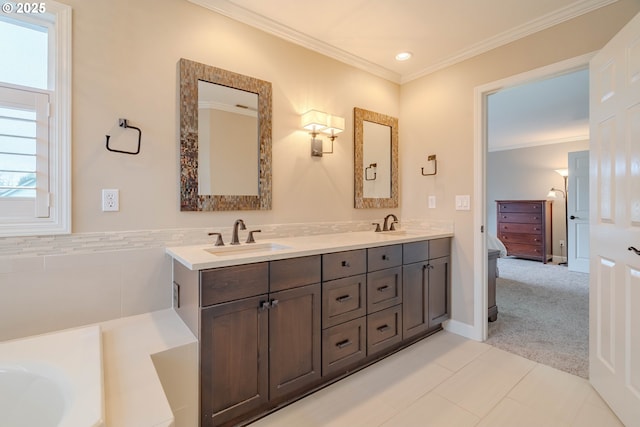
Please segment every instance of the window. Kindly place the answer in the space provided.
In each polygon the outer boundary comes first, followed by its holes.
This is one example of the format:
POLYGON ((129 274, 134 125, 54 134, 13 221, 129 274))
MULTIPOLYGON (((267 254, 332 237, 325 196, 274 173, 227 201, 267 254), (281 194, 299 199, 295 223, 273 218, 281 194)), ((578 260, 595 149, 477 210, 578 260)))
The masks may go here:
POLYGON ((28 13, 18 13, 17 4, 13 4, 13 13, 0 13, 0 55, 3 59, 0 69, 0 236, 61 234, 70 232, 70 164, 71 38, 71 8, 53 1, 45 1, 37 10, 33 9, 28 13))

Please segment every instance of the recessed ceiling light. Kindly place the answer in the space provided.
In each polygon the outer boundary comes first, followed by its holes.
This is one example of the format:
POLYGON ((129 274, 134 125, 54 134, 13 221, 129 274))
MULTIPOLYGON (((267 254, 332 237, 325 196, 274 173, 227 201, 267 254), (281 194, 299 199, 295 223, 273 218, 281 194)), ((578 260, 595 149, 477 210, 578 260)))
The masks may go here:
POLYGON ((396 60, 401 61, 405 61, 411 58, 412 57, 412 53, 410 52, 399 52, 395 57, 396 60))

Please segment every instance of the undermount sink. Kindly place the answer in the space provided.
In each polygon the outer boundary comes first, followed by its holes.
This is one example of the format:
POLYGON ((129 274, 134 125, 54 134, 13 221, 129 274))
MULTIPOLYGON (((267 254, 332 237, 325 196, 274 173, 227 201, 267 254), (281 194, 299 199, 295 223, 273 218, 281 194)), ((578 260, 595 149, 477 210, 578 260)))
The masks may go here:
POLYGON ((291 248, 287 246, 270 242, 263 242, 261 243, 251 243, 229 246, 223 246, 204 249, 207 252, 216 256, 229 256, 252 253, 255 252, 265 252, 276 251, 291 248))
POLYGON ((391 230, 389 231, 385 231, 379 232, 386 235, 404 235, 411 234, 409 231, 405 230, 391 230))

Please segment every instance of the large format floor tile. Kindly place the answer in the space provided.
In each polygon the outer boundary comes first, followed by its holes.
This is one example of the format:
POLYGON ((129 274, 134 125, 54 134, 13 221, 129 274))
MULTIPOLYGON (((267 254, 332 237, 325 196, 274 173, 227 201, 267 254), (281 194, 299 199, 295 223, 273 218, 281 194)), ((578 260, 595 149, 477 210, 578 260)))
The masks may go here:
POLYGON ((252 427, 492 427, 539 427, 618 427, 622 425, 586 380, 531 361, 505 351, 446 332, 440 332, 375 364, 253 423, 252 427))

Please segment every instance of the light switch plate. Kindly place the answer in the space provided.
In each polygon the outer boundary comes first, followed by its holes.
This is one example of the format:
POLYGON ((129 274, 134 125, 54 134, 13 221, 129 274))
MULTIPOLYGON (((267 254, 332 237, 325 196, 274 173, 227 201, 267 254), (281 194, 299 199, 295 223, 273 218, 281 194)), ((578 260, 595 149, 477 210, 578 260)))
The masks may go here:
POLYGON ((455 208, 457 210, 470 210, 470 195, 456 195, 455 202, 456 203, 455 208))

